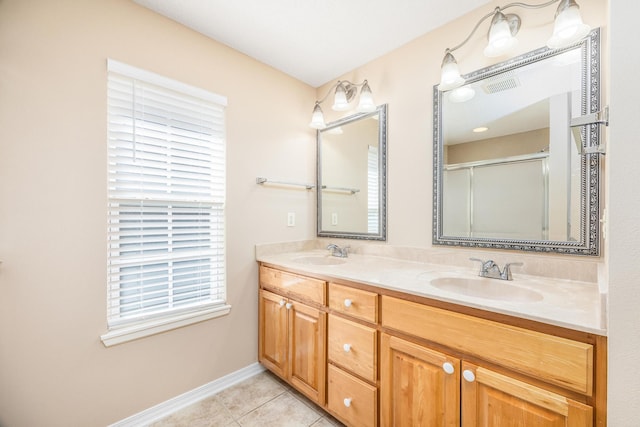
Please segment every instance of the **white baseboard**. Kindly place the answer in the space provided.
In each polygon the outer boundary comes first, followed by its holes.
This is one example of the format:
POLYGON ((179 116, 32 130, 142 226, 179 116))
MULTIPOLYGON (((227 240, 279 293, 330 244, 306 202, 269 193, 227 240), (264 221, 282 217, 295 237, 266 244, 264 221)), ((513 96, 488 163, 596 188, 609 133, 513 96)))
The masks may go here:
POLYGON ((144 426, 168 416, 177 411, 211 396, 223 390, 262 372, 266 369, 257 362, 211 382, 187 392, 152 407, 113 424, 109 427, 137 427, 144 426))

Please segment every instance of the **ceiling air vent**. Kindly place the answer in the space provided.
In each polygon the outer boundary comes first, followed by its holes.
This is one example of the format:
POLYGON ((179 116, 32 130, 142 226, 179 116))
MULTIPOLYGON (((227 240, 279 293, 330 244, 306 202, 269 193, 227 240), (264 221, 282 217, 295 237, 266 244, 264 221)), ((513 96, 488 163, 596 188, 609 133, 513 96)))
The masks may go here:
POLYGON ((504 73, 498 76, 487 79, 487 82, 482 86, 484 91, 488 94, 492 94, 500 92, 507 90, 513 89, 520 86, 520 82, 514 72, 504 73))

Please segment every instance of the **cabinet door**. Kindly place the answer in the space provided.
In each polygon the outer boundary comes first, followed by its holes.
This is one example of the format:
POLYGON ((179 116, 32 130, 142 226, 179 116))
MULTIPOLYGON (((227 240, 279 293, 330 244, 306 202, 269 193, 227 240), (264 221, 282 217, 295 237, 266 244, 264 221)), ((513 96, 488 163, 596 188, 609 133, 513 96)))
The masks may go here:
POLYGON ((325 385, 326 365, 325 346, 326 324, 326 313, 295 301, 291 301, 289 323, 290 349, 290 382, 309 398, 322 405, 325 401, 325 385))
POLYGON ((593 411, 591 407, 557 394, 492 371, 488 369, 464 362, 463 366, 462 395, 462 427, 527 427, 531 426, 542 427, 591 427, 593 423, 593 411))
POLYGON ((460 385, 459 380, 460 360, 447 355, 413 343, 382 333, 381 340, 381 381, 380 388, 381 426, 426 426, 430 427, 443 426, 458 426, 460 421, 460 385))
POLYGON ((266 367, 283 378, 286 378, 288 374, 288 331, 287 324, 288 311, 286 308, 286 301, 284 297, 264 290, 260 290, 259 299, 259 361, 266 367))

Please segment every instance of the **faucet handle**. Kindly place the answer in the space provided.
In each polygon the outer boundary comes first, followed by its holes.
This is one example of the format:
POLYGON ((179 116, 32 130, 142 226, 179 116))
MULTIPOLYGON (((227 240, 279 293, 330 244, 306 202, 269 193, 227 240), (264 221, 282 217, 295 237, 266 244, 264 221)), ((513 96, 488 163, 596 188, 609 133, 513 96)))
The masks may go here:
POLYGON ((480 262, 482 266, 481 268, 483 272, 495 266, 495 262, 492 260, 485 260, 487 261, 477 258, 472 258, 474 257, 470 258, 469 259, 469 260, 476 261, 480 262))
MULTIPOLYGON (((489 271, 495 267, 497 267, 494 261, 492 260, 487 260, 485 261, 481 259, 477 258, 470 258, 470 260, 475 261, 477 261, 481 263, 481 267, 479 273, 478 273, 480 277, 488 277, 489 275, 489 271)), ((498 268, 498 272, 499 274, 499 270, 498 268)))
POLYGON ((505 264, 505 268, 507 268, 511 266, 521 266, 525 265, 521 262, 510 262, 512 263, 507 263, 505 264))
POLYGON ((506 263, 500 275, 503 280, 513 280, 510 266, 521 266, 524 264, 521 262, 513 262, 511 263, 506 263))

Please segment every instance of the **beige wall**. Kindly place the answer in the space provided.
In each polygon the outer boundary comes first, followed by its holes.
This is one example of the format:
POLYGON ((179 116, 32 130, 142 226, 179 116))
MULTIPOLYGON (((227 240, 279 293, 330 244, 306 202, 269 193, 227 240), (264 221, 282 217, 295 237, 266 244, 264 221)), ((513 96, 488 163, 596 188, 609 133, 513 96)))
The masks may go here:
POLYGON ((531 131, 505 136, 484 139, 470 142, 445 146, 444 159, 446 164, 453 164, 471 162, 492 159, 497 159, 534 153, 538 153, 542 151, 549 151, 549 128, 544 128, 531 131), (513 144, 515 139, 518 144, 513 144))
POLYGON ((257 361, 257 273, 253 245, 257 242, 309 239, 315 235, 314 193, 256 186, 255 176, 306 182, 315 181, 315 138, 307 126, 316 90, 126 0, 1 0, 0 5, 0 261, 0 402, 0 425, 4 427, 25 426, 103 426, 122 419, 257 361), (106 328, 106 61, 108 57, 227 96, 228 154, 227 242, 228 252, 228 299, 233 308, 228 316, 105 349, 99 338, 106 328), (286 228, 287 212, 297 212, 297 227, 286 228))
MULTIPOLYGON (((93 1, 0 0, 0 261, 0 383, 0 426, 102 425, 114 422, 256 361, 257 344, 254 243, 307 239, 315 235, 315 193, 255 186, 255 176, 307 182, 315 178, 314 135, 306 128, 314 98, 326 94, 326 88, 312 89, 125 0, 93 1), (105 58, 110 57, 228 96, 229 191, 228 212, 229 299, 234 308, 229 316, 106 349, 98 339, 106 328, 104 292, 105 254, 105 58), (296 211, 298 227, 286 228, 286 212, 296 211), (272 108, 272 99, 278 99, 278 110, 272 108)), ((604 88, 611 79, 611 147, 607 157, 607 204, 610 221, 605 264, 610 286, 610 350, 609 425, 627 427, 640 418, 640 375, 635 368, 640 350, 638 247, 640 198, 631 182, 640 182, 636 129, 638 106, 628 93, 640 93, 636 71, 640 65, 631 39, 640 5, 602 0, 579 0, 585 21, 604 28, 604 88), (608 64, 608 6, 611 10, 611 68, 608 64)), ((439 67, 445 47, 459 43, 481 15, 500 3, 494 2, 343 76, 352 80, 369 79, 377 104, 389 103, 389 245, 431 247, 432 86, 439 81, 439 67)), ((519 10, 524 22, 516 55, 541 46, 551 30, 552 7, 541 11, 519 10)), ((455 54, 464 73, 494 63, 481 55, 485 35, 482 31, 455 54)), ((328 121, 335 120, 329 107, 324 109, 328 121)))

